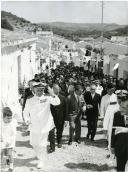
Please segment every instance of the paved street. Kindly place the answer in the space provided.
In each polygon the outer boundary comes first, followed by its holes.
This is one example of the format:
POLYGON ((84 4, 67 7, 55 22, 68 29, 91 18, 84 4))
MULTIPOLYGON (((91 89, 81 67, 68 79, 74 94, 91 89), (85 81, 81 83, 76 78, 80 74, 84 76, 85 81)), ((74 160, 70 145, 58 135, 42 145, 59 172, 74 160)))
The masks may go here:
MULTIPOLYGON (((108 152, 105 148, 106 148, 105 143, 101 129, 102 128, 98 128, 97 134, 95 138, 95 142, 92 143, 91 141, 85 139, 85 138, 87 131, 86 125, 86 121, 82 121, 82 143, 80 144, 74 143, 70 146, 67 145, 68 139, 68 134, 69 126, 65 127, 63 137, 63 147, 61 148, 57 148, 56 146, 56 151, 53 153, 48 155, 47 161, 43 170, 39 170, 36 168, 37 162, 37 158, 36 160, 35 154, 32 148, 29 144, 29 136, 24 136, 24 130, 22 126, 23 125, 19 125, 17 133, 16 149, 15 155, 14 172, 36 172, 40 171, 47 172, 80 172, 84 171, 88 172, 95 171, 106 171, 115 172, 115 161, 111 158, 107 158, 108 152)), ((5 170, 1 171, 5 172, 5 170)))
MULTIPOLYGON (((106 149, 105 148, 105 144, 102 133, 101 128, 98 128, 98 131, 94 143, 91 142, 86 140, 85 138, 87 130, 86 125, 86 121, 82 121, 82 143, 80 144, 73 143, 73 145, 69 146, 67 145, 68 137, 68 132, 69 126, 65 127, 63 137, 63 147, 61 148, 57 148, 56 146, 56 151, 53 153, 48 155, 47 162, 45 165, 44 170, 46 172, 74 172, 74 171, 78 172, 87 171, 115 171, 114 166, 115 168, 115 166, 111 158, 107 159, 106 156, 108 153, 106 149)), ((23 136, 23 128, 19 125, 17 133, 16 151, 15 156, 15 161, 14 165, 15 167, 14 172, 33 172, 40 171, 42 170, 37 170, 36 166, 37 164, 37 160, 36 158, 33 150, 29 144, 29 136, 23 136)))

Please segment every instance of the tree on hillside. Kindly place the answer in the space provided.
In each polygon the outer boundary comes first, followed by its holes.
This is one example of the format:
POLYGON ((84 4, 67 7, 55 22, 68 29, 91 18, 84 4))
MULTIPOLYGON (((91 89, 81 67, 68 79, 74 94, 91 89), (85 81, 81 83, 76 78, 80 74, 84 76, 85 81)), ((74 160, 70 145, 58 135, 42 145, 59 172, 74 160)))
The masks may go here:
POLYGON ((7 19, 2 19, 1 22, 1 28, 2 28, 13 31, 14 29, 10 23, 9 23, 7 19))

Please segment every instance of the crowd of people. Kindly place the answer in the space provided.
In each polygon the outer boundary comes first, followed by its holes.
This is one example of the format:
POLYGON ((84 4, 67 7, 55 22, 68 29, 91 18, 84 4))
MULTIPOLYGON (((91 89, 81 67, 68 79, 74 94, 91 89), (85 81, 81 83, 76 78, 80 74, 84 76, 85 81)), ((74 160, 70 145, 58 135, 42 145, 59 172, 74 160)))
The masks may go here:
MULTIPOLYGON (((87 120, 87 127, 88 131, 86 137, 88 139, 93 142, 95 141, 95 135, 96 135, 98 119, 101 119, 103 122, 103 126, 104 136, 107 142, 108 148, 110 152, 115 154, 117 162, 117 171, 125 171, 125 166, 128 159, 128 130, 127 126, 128 122, 128 80, 124 80, 123 78, 117 79, 110 76, 104 75, 100 75, 97 73, 92 73, 88 71, 84 71, 84 69, 79 67, 75 67, 72 63, 68 64, 62 63, 55 69, 51 69, 50 72, 36 74, 34 78, 28 82, 28 87, 24 89, 22 96, 22 101, 23 120, 28 127, 27 134, 30 134, 30 143, 33 147, 39 161, 37 167, 38 168, 43 168, 46 160, 47 150, 47 140, 49 139, 50 143, 50 147, 48 151, 50 153, 55 152, 55 137, 57 140, 57 144, 58 148, 62 148, 62 140, 64 127, 69 123, 69 133, 68 146, 72 145, 73 140, 79 144, 81 143, 81 119, 87 120)), ((3 128, 9 130, 14 122, 13 119, 13 115, 9 107, 3 107, 3 128)), ((8 163, 10 162, 10 169, 13 169, 11 152, 14 147, 14 143, 11 147, 3 134, 2 142, 6 141, 3 147, 4 153, 9 154, 8 163)), ((15 135, 16 125, 13 125, 14 126, 12 130, 14 135, 13 142, 15 141, 15 135)))

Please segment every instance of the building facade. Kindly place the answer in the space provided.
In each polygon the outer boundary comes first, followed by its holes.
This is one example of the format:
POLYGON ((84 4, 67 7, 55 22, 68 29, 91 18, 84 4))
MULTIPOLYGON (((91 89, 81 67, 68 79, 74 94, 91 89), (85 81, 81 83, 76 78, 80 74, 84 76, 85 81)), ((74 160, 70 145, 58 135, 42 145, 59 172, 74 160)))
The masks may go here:
POLYGON ((21 87, 31 79, 34 77, 34 73, 35 75, 38 71, 38 68, 36 58, 36 44, 37 38, 29 38, 31 39, 27 39, 15 41, 9 42, 11 43, 2 44, 1 53, 1 95, 3 104, 5 104, 11 107, 13 105, 18 103, 19 97, 19 88, 21 87))

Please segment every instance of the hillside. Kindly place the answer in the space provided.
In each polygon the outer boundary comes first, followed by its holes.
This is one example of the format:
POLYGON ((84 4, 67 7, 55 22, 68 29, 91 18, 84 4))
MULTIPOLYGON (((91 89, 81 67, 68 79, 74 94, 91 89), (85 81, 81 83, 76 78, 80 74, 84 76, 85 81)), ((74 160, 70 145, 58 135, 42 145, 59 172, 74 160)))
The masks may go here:
MULTIPOLYGON (((52 28, 56 28, 55 27, 62 29, 65 29, 71 31, 85 30, 88 31, 95 31, 93 30, 101 31, 101 24, 99 23, 73 23, 57 22, 54 22, 50 23, 39 23, 40 25, 44 25, 44 24, 52 28)), ((122 28, 125 26, 123 25, 119 25, 114 23, 110 24, 106 24, 105 22, 104 27, 104 29, 105 31, 109 31, 117 29, 122 28)))
POLYGON ((32 26, 31 25, 31 22, 26 20, 26 19, 20 17, 16 17, 18 16, 11 14, 13 13, 2 11, 1 12, 1 23, 2 21, 6 21, 13 27, 14 31, 16 29, 22 29, 28 27, 32 26))
MULTIPOLYGON (((1 14, 2 28, 7 29, 8 29, 7 26, 9 26, 9 28, 14 28, 11 30, 17 30, 32 31, 41 30, 45 31, 52 30, 54 34, 60 35, 68 39, 76 41, 79 41, 79 38, 86 37, 90 36, 95 38, 100 36, 101 34, 101 24, 99 23, 66 23, 62 22, 40 23, 32 23, 23 18, 19 17, 16 16, 9 12, 2 11, 1 14)), ((114 23, 108 24, 105 23, 104 26, 104 37, 109 38, 113 35, 123 36, 124 35, 128 35, 128 25, 119 25, 114 23)))

